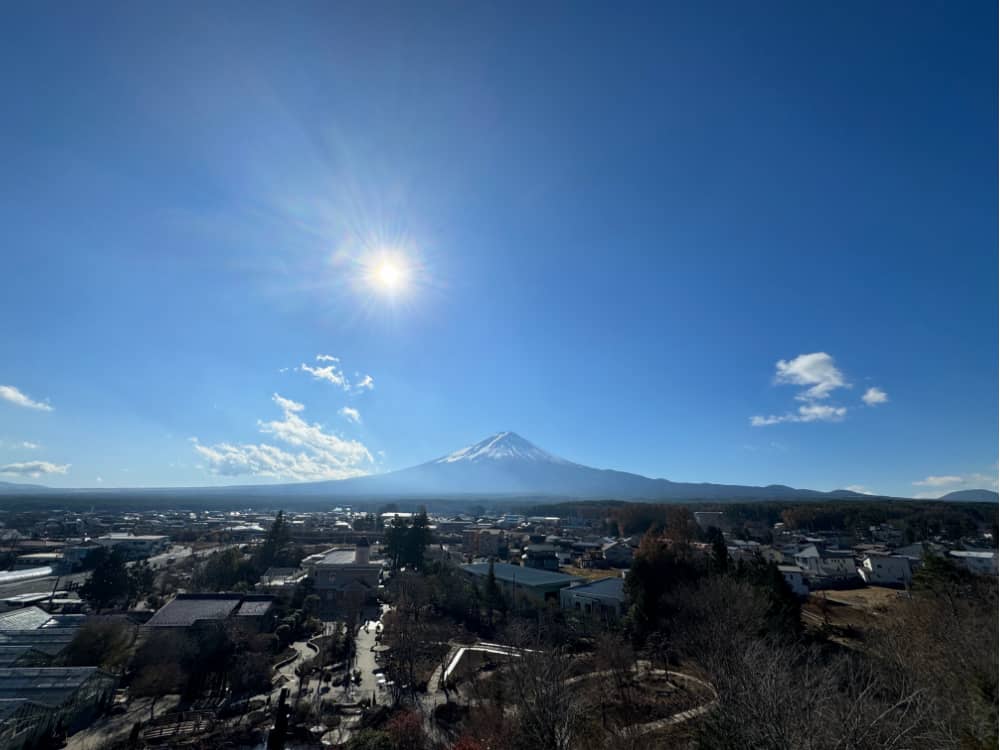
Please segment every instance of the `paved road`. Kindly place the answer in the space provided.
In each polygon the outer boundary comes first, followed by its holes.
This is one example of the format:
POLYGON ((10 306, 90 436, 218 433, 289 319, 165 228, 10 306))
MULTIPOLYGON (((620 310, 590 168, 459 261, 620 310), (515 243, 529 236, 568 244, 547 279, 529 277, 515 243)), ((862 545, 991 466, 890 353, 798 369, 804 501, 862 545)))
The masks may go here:
POLYGON ((372 671, 379 666, 374 657, 375 653, 371 649, 376 643, 376 630, 381 620, 370 620, 360 627, 356 639, 356 662, 353 668, 361 671, 361 683, 357 686, 352 686, 354 699, 359 700, 364 697, 369 697, 375 696, 376 703, 385 703, 388 699, 387 691, 377 689, 377 677, 372 671))

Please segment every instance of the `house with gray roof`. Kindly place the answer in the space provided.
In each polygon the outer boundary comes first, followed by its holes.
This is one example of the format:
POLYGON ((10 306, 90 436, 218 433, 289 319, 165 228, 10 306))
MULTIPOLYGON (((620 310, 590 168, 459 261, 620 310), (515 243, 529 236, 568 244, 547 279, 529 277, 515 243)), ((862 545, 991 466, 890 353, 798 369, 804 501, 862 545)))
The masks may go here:
MULTIPOLYGON (((525 597, 541 603, 548 601, 559 602, 559 591, 583 580, 583 579, 558 572, 514 565, 507 563, 494 563, 493 567, 495 580, 503 593, 509 598, 525 597)), ((488 576, 490 563, 473 563, 459 566, 462 571, 482 584, 488 576)))
POLYGON ((162 607, 146 622, 144 627, 149 629, 170 628, 189 628, 221 623, 229 620, 233 620, 250 625, 259 629, 268 629, 274 608, 274 597, 265 595, 247 595, 236 593, 209 593, 207 594, 180 594, 162 607))
POLYGON ((611 577, 560 589, 560 607, 603 620, 617 620, 624 612, 625 598, 623 577, 611 577))

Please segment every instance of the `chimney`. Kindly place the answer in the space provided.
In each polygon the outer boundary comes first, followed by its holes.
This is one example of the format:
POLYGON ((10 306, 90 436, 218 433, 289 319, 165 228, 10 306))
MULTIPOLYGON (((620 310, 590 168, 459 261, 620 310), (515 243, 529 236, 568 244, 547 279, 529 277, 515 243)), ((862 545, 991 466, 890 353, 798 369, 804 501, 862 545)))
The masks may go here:
POLYGON ((356 544, 355 555, 355 564, 361 565, 365 565, 369 564, 370 558, 370 546, 366 537, 361 537, 356 544))

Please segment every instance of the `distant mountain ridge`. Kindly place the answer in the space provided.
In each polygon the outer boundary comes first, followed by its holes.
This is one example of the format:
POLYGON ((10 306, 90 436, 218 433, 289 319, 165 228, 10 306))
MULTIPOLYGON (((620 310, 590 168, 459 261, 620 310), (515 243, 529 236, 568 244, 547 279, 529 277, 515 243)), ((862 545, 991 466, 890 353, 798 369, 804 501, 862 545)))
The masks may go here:
POLYGON ((996 502, 1000 499, 1000 495, 995 491, 983 489, 969 489, 950 492, 937 499, 947 501, 986 502, 992 501, 996 502))
MULTIPOLYGON (((500 432, 459 450, 415 466, 391 472, 346 479, 295 483, 214 487, 58 490, 37 485, 0 483, 0 495, 37 495, 57 493, 78 496, 145 496, 188 498, 198 495, 217 500, 231 497, 249 499, 282 498, 316 501, 327 499, 450 498, 476 496, 648 501, 730 501, 863 499, 870 496, 844 489, 826 492, 780 485, 756 486, 677 482, 609 469, 593 468, 550 454, 514 432, 500 432)), ((960 501, 997 500, 997 493, 984 490, 966 490, 948 494, 940 499, 960 501)))

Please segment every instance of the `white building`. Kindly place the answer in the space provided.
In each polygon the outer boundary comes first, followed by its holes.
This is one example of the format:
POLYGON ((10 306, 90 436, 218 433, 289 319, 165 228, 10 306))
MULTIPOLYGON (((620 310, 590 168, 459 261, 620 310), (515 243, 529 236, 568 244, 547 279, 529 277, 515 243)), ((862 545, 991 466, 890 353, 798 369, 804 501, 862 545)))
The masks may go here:
POLYGON ((998 559, 996 550, 952 550, 948 553, 952 561, 974 574, 998 576, 998 559))
POLYGON ((862 579, 870 585, 891 586, 908 586, 912 578, 912 571, 910 562, 906 557, 894 555, 866 555, 857 571, 862 579))

